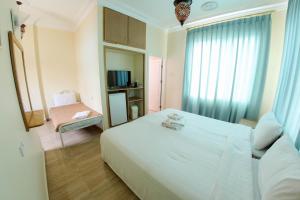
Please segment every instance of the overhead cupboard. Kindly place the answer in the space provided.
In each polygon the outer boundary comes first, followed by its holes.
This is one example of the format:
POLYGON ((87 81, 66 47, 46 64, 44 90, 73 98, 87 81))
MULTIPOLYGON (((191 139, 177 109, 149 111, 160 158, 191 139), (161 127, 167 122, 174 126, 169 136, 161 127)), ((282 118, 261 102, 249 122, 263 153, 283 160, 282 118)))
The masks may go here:
POLYGON ((146 24, 143 22, 131 17, 121 13, 105 7, 104 10, 104 41, 107 42, 115 44, 119 44, 128 46, 141 49, 145 49, 146 47, 146 24))

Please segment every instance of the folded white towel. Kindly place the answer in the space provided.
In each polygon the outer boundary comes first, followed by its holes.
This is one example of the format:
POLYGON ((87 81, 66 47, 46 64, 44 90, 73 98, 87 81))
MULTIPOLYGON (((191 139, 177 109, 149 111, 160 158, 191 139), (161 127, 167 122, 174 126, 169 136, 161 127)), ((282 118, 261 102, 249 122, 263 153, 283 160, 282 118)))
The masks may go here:
POLYGON ((83 119, 84 119, 88 117, 90 113, 90 111, 84 111, 82 112, 78 112, 71 118, 74 119, 78 119, 76 120, 83 119))
POLYGON ((184 124, 179 122, 168 119, 162 122, 162 126, 168 128, 175 130, 179 130, 184 127, 184 124))
POLYGON ((173 120, 178 121, 182 119, 184 117, 176 113, 172 113, 168 115, 168 118, 173 120))

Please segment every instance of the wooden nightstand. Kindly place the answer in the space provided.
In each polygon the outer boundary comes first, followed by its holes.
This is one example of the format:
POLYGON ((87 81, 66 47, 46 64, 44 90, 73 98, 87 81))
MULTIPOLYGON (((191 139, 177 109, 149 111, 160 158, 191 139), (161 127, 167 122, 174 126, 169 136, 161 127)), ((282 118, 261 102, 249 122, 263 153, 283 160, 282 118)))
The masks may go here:
POLYGON ((241 119, 239 123, 240 124, 248 126, 254 129, 256 127, 257 121, 253 121, 245 119, 241 119))

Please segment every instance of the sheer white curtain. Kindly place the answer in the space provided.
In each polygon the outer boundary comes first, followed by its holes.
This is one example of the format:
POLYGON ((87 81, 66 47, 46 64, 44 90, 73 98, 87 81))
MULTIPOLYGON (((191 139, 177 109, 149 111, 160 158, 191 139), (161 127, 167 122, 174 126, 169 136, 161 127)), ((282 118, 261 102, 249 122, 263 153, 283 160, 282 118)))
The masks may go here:
POLYGON ((289 134, 298 147, 300 148, 300 82, 300 0, 290 0, 289 5, 286 25, 285 44, 283 55, 282 66, 280 77, 280 81, 277 93, 277 96, 274 108, 275 113, 280 122, 284 125, 284 129, 285 133, 289 134))
POLYGON ((270 15, 238 20, 197 29, 188 32, 184 80, 183 103, 183 110, 218 119, 231 122, 237 122, 242 118, 249 118, 253 119, 257 118, 260 108, 265 81, 265 77, 268 61, 271 19, 270 15))

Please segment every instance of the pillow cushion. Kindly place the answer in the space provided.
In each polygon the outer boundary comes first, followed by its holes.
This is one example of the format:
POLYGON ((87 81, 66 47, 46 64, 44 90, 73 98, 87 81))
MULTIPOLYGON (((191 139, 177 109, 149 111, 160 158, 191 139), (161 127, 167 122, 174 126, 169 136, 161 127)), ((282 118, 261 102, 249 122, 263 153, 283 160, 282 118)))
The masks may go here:
POLYGON ((57 107, 62 106, 69 105, 77 103, 76 99, 76 95, 75 92, 71 91, 65 91, 58 93, 54 94, 54 99, 53 97, 54 102, 54 106, 57 107))
POLYGON ((287 135, 285 135, 278 140, 265 154, 260 161, 259 166, 259 186, 262 198, 262 200, 300 200, 300 155, 287 135))
POLYGON ((282 127, 278 122, 274 114, 267 114, 260 119, 253 133, 254 133, 254 138, 253 142, 254 148, 258 150, 262 150, 269 146, 270 145, 279 138, 282 132, 282 127))

